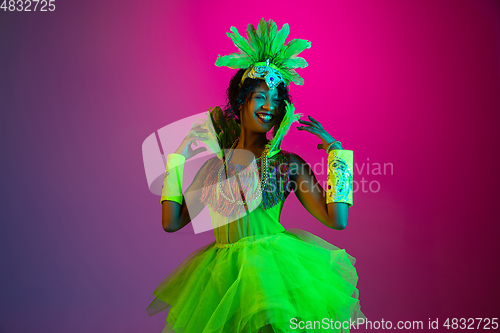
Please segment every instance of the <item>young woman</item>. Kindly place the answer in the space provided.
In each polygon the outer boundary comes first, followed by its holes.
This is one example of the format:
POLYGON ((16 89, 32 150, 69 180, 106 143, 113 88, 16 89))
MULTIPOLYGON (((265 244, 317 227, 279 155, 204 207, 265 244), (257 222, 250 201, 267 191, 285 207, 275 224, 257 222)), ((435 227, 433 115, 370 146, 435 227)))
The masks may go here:
POLYGON ((156 297, 147 310, 150 315, 169 309, 165 332, 349 332, 350 322, 364 317, 360 310, 354 261, 346 252, 307 232, 300 230, 285 230, 280 223, 280 214, 287 196, 293 191, 306 209, 317 219, 330 228, 341 230, 347 226, 349 208, 352 204, 352 152, 343 150, 341 144, 332 137, 317 120, 309 116, 309 121, 301 120, 299 129, 316 135, 322 142, 319 146, 329 153, 329 180, 327 192, 320 186, 308 164, 298 155, 280 150, 281 141, 294 120, 299 118, 290 102, 287 82, 302 83, 293 68, 305 66, 296 55, 311 44, 306 41, 296 39, 284 46, 284 40, 288 34, 288 24, 278 32, 274 22, 261 20, 257 29, 249 25, 247 42, 232 28, 232 37, 241 52, 237 58, 232 55, 218 59, 217 65, 234 65, 235 58, 242 67, 232 78, 227 92, 228 104, 225 110, 216 107, 210 113, 218 143, 226 152, 207 161, 200 169, 188 189, 182 194, 183 162, 201 151, 192 149, 191 144, 205 138, 206 130, 199 128, 186 137, 175 153, 169 155, 162 195, 162 223, 165 231, 174 232, 184 227, 208 205, 213 224, 215 241, 193 253, 157 287, 154 293, 156 297), (242 55, 248 57, 248 63, 241 63, 242 55), (272 131, 274 137, 269 141, 267 133, 272 131))

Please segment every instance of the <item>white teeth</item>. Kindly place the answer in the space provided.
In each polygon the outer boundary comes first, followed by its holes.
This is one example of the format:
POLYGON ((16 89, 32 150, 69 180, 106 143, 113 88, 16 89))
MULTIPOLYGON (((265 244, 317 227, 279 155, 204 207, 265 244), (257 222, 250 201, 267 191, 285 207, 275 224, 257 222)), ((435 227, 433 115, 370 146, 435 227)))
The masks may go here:
POLYGON ((262 120, 264 122, 270 122, 272 120, 273 116, 273 115, 257 114, 258 118, 262 120))

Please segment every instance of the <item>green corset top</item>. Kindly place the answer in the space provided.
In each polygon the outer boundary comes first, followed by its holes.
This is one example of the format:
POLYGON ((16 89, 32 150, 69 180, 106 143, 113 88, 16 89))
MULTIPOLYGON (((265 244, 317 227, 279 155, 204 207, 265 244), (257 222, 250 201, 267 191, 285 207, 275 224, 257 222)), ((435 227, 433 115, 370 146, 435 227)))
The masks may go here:
POLYGON ((284 227, 280 224, 280 215, 283 207, 284 201, 279 201, 276 205, 268 209, 264 209, 261 204, 250 211, 239 214, 242 216, 236 216, 229 218, 218 213, 209 207, 210 216, 211 216, 216 244, 230 244, 238 241, 243 238, 250 236, 271 235, 285 231, 284 227))

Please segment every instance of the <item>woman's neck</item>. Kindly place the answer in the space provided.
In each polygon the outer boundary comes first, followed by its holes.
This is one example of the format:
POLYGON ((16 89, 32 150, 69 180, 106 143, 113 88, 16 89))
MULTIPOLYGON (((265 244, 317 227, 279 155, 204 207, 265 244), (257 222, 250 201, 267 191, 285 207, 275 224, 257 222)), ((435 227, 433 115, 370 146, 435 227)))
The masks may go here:
MULTIPOLYGON (((249 151, 257 158, 261 157, 262 154, 268 141, 265 133, 258 133, 245 131, 243 127, 236 147, 234 148, 249 151)), ((242 154, 236 153, 235 160, 250 158, 250 156, 242 157, 248 154, 242 154)), ((240 164, 244 164, 243 160, 240 164)))
POLYGON ((238 149, 246 149, 251 151, 256 150, 263 150, 268 142, 266 135, 266 133, 250 133, 242 129, 238 143, 236 147, 238 149))

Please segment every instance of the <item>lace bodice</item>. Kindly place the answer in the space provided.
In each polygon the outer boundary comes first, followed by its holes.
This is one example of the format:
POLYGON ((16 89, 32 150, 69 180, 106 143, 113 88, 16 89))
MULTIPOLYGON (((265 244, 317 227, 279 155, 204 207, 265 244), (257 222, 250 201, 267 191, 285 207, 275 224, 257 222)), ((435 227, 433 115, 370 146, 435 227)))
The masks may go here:
POLYGON ((290 157, 289 153, 281 151, 268 161, 269 171, 269 177, 260 196, 255 196, 260 186, 260 180, 261 168, 259 163, 254 162, 247 167, 227 163, 229 179, 226 179, 225 170, 221 168, 223 162, 215 158, 207 163, 207 173, 204 183, 201 199, 208 207, 212 221, 216 243, 225 244, 233 243, 244 237, 262 235, 271 235, 285 230, 280 223, 280 216, 284 202, 290 192, 290 184, 289 169, 290 157), (242 204, 241 192, 243 192, 246 204, 242 204), (222 180, 219 186, 219 176, 222 180), (221 195, 221 189, 225 193, 221 195), (231 201, 224 198, 229 197, 231 201))

